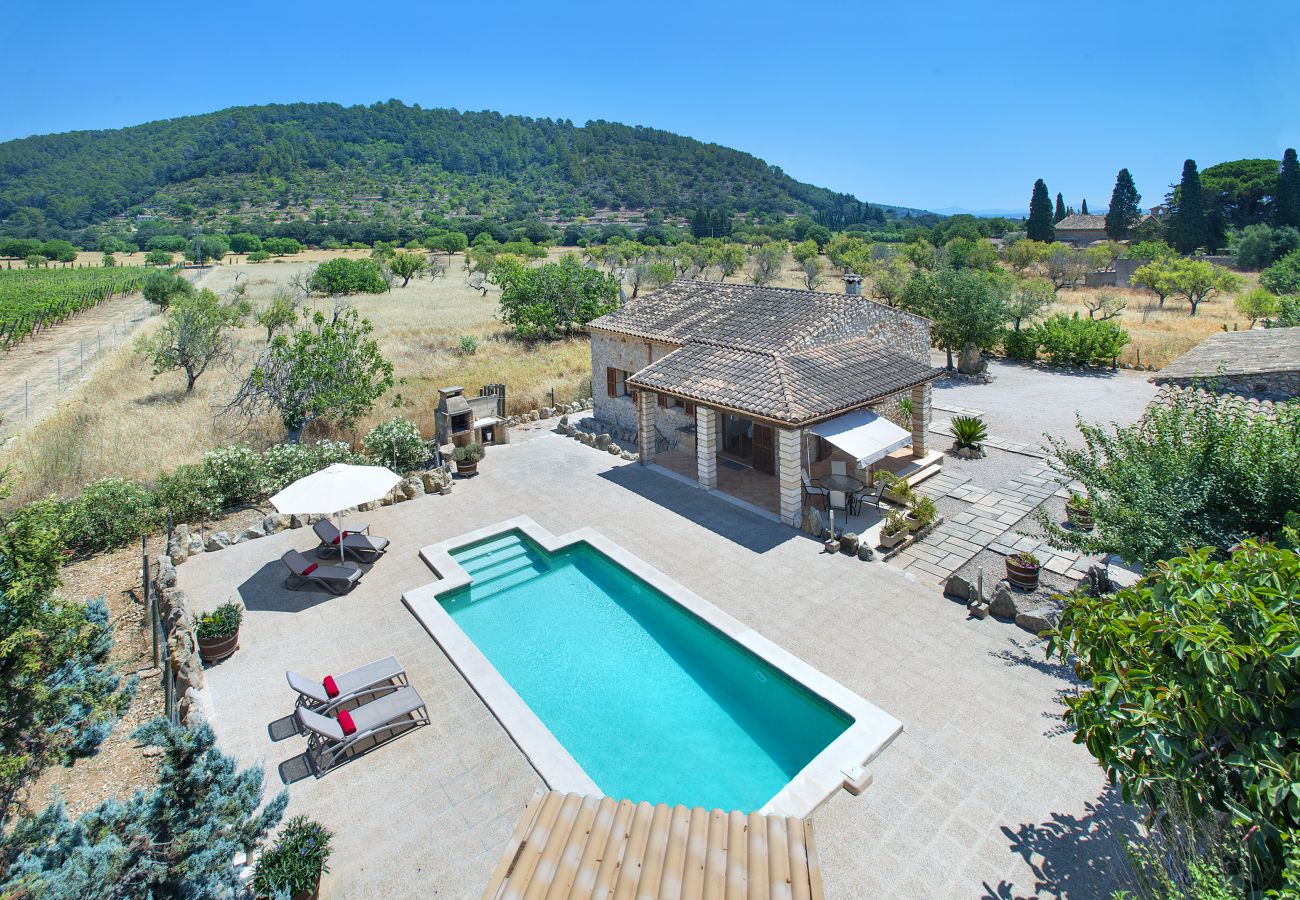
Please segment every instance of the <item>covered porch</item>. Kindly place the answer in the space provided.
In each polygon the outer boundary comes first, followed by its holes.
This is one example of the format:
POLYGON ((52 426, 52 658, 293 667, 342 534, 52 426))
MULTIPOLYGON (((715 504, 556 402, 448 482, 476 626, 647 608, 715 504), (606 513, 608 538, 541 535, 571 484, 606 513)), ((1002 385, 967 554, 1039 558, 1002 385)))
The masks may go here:
MULTIPOLYGON (((803 521, 805 505, 811 502, 826 511, 827 499, 818 489, 821 479, 849 478, 853 485, 869 486, 878 471, 887 471, 906 477, 938 465, 942 456, 930 453, 926 439, 930 417, 930 385, 928 381, 911 389, 912 419, 910 433, 864 407, 801 428, 692 402, 687 398, 641 390, 636 398, 640 463, 653 466, 678 479, 690 481, 754 511, 798 528, 803 521), (667 407, 689 409, 694 426, 674 426, 668 435, 660 424, 660 411, 667 407)), ((880 526, 883 510, 864 503, 851 514, 836 512, 836 529, 865 533, 880 526)))

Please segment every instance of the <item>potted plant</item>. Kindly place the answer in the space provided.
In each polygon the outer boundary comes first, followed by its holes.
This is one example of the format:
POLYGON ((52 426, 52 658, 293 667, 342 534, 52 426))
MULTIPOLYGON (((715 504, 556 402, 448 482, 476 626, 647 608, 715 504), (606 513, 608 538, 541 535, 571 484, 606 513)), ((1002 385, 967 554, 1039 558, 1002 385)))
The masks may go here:
POLYGON ((457 474, 466 477, 477 474, 477 466, 484 456, 486 451, 480 443, 471 443, 463 446, 457 447, 453 450, 452 457, 456 464, 457 474))
POLYGON ((950 423, 950 432, 955 438, 953 450, 963 457, 970 458, 979 458, 985 455, 982 444, 988 437, 988 427, 981 418, 974 416, 954 416, 950 423))
POLYGON ((881 546, 885 548, 891 548, 896 546, 906 539, 910 531, 905 512, 901 510, 894 510, 888 514, 881 532, 881 546))
POLYGON ((207 613, 200 616, 196 625, 196 634, 200 656, 203 662, 210 663, 222 660, 233 654, 238 648, 239 629, 242 619, 243 608, 236 602, 228 602, 207 613))
POLYGON ((910 505, 915 498, 910 484, 906 479, 887 471, 882 471, 876 475, 876 481, 884 481, 886 486, 883 493, 884 498, 894 503, 902 505, 910 505))
POLYGON ((1071 526, 1077 529, 1087 531, 1092 529, 1095 525, 1093 506, 1091 499, 1078 493, 1071 493, 1065 505, 1067 519, 1071 526))
POLYGON ((1006 568, 1007 578, 1012 586, 1025 591, 1033 591, 1038 588, 1041 566, 1038 559, 1034 554, 1026 552, 1019 552, 1007 556, 1005 564, 1006 568))
POLYGON ((911 508, 906 517, 908 525, 912 530, 920 530, 931 524, 937 516, 937 508, 934 502, 930 497, 922 496, 915 496, 912 501, 911 508))
POLYGON ((321 876, 328 871, 327 861, 331 854, 332 832, 323 825, 299 815, 285 823, 277 841, 263 852, 257 862, 252 883, 254 893, 257 898, 271 898, 287 896, 293 900, 314 900, 318 896, 321 876))

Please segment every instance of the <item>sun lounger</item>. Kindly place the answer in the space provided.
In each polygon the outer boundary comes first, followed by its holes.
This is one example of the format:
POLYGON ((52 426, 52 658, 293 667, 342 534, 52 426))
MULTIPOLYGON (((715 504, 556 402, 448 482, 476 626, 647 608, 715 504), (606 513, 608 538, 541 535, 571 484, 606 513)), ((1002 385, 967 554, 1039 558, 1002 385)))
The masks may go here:
POLYGON ((360 570, 337 565, 331 565, 309 562, 299 551, 289 550, 280 558, 290 572, 284 584, 295 591, 310 583, 314 583, 337 595, 345 593, 358 583, 362 574, 360 570))
POLYGON ((314 524, 313 529, 320 540, 316 555, 323 558, 331 555, 338 556, 340 540, 344 553, 364 562, 373 561, 383 554, 390 543, 388 539, 380 537, 372 537, 362 532, 368 529, 368 525, 357 531, 349 530, 341 533, 329 519, 321 519, 314 524))
POLYGON ((285 672, 289 686, 298 694, 297 705, 306 707, 316 712, 324 714, 352 700, 368 695, 394 690, 407 684, 406 674, 396 657, 388 656, 341 674, 333 676, 327 676, 319 683, 292 671, 285 672))
POLYGON ((350 710, 339 710, 335 719, 300 706, 296 712, 301 725, 310 733, 307 751, 308 759, 313 761, 319 773, 329 769, 359 742, 369 738, 376 738, 402 728, 426 724, 430 721, 423 701, 413 687, 405 686, 350 710))

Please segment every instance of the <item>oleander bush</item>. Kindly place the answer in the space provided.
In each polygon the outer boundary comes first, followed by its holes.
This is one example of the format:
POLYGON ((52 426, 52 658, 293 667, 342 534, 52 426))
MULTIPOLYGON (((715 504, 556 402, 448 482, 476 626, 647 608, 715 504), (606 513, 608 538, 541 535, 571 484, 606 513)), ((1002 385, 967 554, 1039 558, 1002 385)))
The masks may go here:
POLYGON ((174 522, 192 522, 205 520, 215 515, 220 510, 221 500, 215 481, 209 468, 201 463, 181 465, 170 472, 160 473, 155 493, 158 505, 163 512, 171 515, 174 522))
POLYGON ((327 862, 332 853, 331 843, 333 835, 326 826, 302 816, 297 816, 287 821, 275 842, 263 851, 257 862, 252 883, 254 894, 258 897, 294 896, 302 892, 314 889, 321 875, 328 871, 327 862))
POLYGON ((202 464, 206 469, 219 499, 219 507, 229 507, 250 502, 266 494, 265 473, 261 454, 246 445, 231 445, 209 451, 202 464))
POLYGON ((335 463, 365 464, 369 461, 365 455, 352 450, 347 442, 322 440, 312 444, 286 443, 275 445, 262 452, 261 463, 264 490, 267 495, 275 493, 297 480, 335 463))
POLYGON ((161 523, 161 516, 155 495, 147 488, 133 481, 119 478, 106 478, 88 485, 79 496, 66 505, 63 537, 68 546, 79 552, 98 552, 124 545, 151 531, 161 523))
POLYGON ((371 457, 378 463, 389 466, 400 473, 408 471, 419 465, 426 457, 425 441, 416 425, 403 417, 398 416, 373 428, 363 439, 363 444, 371 457))

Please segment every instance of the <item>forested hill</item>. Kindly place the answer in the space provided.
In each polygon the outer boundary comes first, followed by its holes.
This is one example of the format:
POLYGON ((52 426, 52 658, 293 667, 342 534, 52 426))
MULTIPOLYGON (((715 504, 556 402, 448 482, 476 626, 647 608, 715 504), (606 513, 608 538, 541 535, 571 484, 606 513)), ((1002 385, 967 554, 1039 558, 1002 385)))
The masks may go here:
POLYGON ((579 127, 568 121, 422 108, 392 101, 366 107, 319 103, 243 107, 112 130, 30 137, 0 144, 0 218, 74 229, 129 211, 187 215, 279 210, 280 214, 331 207, 334 214, 368 214, 382 201, 386 208, 405 205, 434 214, 498 214, 513 211, 572 213, 611 207, 686 210, 700 206, 725 207, 737 212, 800 212, 841 218, 860 206, 855 198, 797 181, 752 155, 659 130, 598 121, 579 127))

